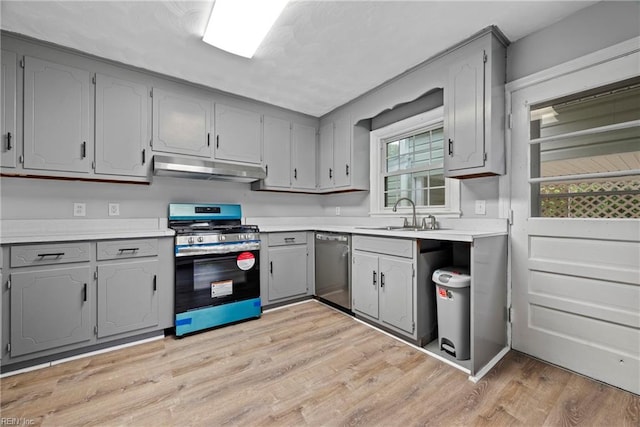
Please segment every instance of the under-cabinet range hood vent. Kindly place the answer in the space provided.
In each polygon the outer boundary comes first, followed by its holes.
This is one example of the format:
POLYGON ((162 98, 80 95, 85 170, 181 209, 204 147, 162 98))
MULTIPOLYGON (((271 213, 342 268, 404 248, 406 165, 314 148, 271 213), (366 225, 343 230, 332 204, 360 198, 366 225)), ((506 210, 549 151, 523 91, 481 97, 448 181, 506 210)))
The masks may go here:
POLYGON ((266 172, 261 166, 255 166, 225 163, 213 161, 167 156, 154 155, 153 160, 153 171, 154 175, 179 177, 186 178, 212 180, 218 180, 249 183, 266 178, 266 172))

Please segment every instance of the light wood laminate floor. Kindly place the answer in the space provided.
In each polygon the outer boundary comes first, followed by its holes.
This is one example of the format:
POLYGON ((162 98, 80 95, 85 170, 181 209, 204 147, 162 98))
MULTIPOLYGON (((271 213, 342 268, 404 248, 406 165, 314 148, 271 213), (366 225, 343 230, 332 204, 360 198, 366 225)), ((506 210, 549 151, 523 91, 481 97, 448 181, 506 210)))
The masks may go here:
POLYGON ((640 397, 568 372, 512 351, 483 379, 476 384, 468 381, 466 374, 317 302, 309 302, 265 313, 262 318, 179 339, 173 337, 5 378, 1 382, 1 406, 3 419, 34 420, 32 425, 77 426, 101 425, 150 426, 227 425, 250 426, 323 426, 356 425, 370 426, 467 425, 640 426, 640 397))

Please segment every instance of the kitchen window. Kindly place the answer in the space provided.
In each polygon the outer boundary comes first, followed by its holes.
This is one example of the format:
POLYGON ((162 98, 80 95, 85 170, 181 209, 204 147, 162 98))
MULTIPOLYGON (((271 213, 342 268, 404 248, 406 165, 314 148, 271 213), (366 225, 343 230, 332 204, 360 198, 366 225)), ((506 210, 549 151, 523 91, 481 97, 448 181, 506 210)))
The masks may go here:
POLYGON ((563 218, 640 218, 640 120, 640 77, 535 105, 530 108, 530 120, 532 216, 563 218))
MULTIPOLYGON (((444 177, 444 150, 443 109, 440 107, 371 132, 371 214, 392 214, 392 208, 399 199, 406 197, 415 202, 417 211, 421 213, 442 214, 456 214, 459 209, 459 182, 444 177)), ((405 213, 411 210, 411 204, 404 200, 399 203, 399 211, 405 213)))

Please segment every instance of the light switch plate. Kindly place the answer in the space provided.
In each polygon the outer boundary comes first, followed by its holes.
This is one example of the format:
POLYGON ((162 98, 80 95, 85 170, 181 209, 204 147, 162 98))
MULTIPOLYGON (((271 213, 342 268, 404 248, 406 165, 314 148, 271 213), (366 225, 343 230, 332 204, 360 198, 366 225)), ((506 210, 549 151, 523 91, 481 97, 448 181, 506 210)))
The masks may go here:
POLYGON ((120 207, 119 203, 109 203, 108 206, 108 215, 111 216, 119 216, 120 214, 120 207))
POLYGON ((340 216, 341 214, 341 209, 339 206, 335 208, 335 214, 336 216, 340 216))
POLYGON ((480 215, 485 215, 486 213, 486 201, 484 200, 476 200, 475 203, 475 214, 480 215))
POLYGON ((84 203, 74 203, 73 206, 73 215, 76 216, 86 216, 86 204, 84 203))

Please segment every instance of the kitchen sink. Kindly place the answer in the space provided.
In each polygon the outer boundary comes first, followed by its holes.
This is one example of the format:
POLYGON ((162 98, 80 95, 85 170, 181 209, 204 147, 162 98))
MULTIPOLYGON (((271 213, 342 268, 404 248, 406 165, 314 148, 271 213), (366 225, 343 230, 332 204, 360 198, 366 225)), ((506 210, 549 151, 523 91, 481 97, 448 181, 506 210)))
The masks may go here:
POLYGON ((414 232, 419 231, 433 231, 444 230, 440 228, 434 230, 430 229, 426 229, 421 227, 403 226, 375 226, 367 227, 363 226, 361 227, 355 227, 358 229, 378 230, 395 231, 410 231, 414 232))

